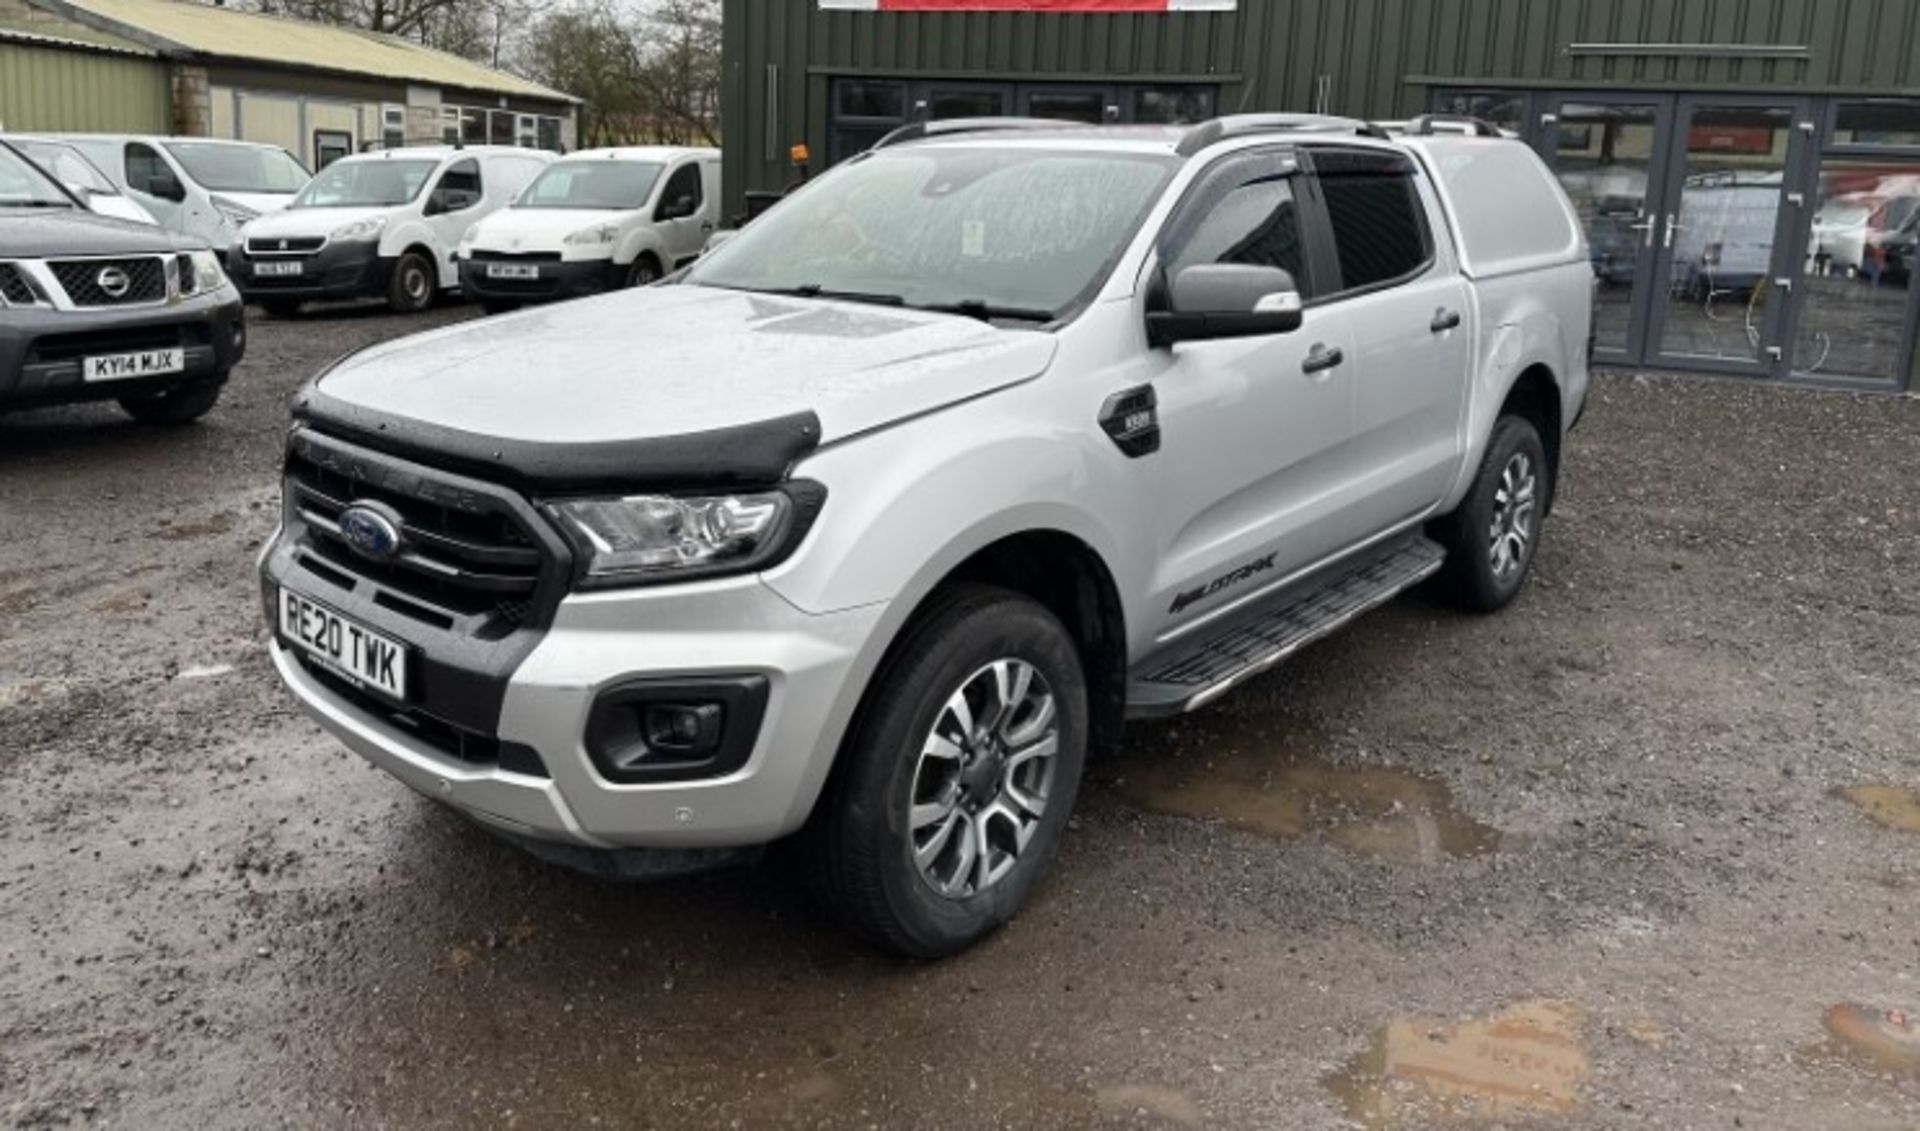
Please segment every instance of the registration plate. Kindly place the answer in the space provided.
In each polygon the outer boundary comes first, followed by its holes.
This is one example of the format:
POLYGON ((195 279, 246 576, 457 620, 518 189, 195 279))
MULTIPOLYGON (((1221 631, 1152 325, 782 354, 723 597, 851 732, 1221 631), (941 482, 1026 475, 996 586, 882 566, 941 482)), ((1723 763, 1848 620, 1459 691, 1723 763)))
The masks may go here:
POLYGON ((304 264, 299 261, 263 261, 253 264, 254 275, 265 277, 279 277, 298 276, 303 274, 304 264))
POLYGON ((487 265, 487 278, 494 279, 534 280, 539 279, 539 269, 537 265, 523 264, 492 263, 487 265))
POLYGON ((84 363, 84 380, 88 382, 103 382, 131 379, 182 372, 185 368, 182 348, 165 349, 88 357, 84 363))
POLYGON ((280 633, 283 639, 321 662, 325 666, 360 687, 369 688, 397 701, 406 699, 408 653, 403 645, 360 625, 319 604, 290 591, 281 590, 279 602, 280 633))

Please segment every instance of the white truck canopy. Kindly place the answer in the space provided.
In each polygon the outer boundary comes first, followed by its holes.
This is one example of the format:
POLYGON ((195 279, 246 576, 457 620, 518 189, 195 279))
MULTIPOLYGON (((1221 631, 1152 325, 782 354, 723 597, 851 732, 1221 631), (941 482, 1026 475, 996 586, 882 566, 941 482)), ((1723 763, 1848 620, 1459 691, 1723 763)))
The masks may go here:
POLYGON ((1396 138, 1423 161, 1430 172, 1455 231, 1461 270, 1468 277, 1485 279, 1588 259, 1584 231, 1578 217, 1554 175, 1531 149, 1516 140, 1444 134, 1396 138))

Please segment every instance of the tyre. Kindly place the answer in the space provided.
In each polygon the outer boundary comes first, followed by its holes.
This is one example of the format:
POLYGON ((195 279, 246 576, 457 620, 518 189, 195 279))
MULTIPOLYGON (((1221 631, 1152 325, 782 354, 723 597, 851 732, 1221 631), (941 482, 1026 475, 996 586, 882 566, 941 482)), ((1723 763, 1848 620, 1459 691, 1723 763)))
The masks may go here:
POLYGON ((407 252, 400 257, 395 266, 389 285, 387 299, 389 307, 394 313, 414 313, 426 310, 432 305, 438 288, 433 261, 417 252, 407 252))
POLYGON ((118 402, 125 412, 141 423, 168 426, 184 425, 199 419, 215 406, 224 388, 225 374, 180 385, 164 391, 121 397, 118 402))
POLYGON ((635 260, 628 270, 627 283, 628 287, 642 287, 651 285, 663 277, 659 264, 653 260, 651 256, 642 254, 635 260))
POLYGON ((258 303, 264 311, 270 316, 277 319, 290 319, 297 316, 301 308, 301 302, 295 299, 278 298, 262 300, 258 303))
POLYGON ((1077 647, 1063 625, 1038 603, 1003 589, 959 587, 911 628, 872 688, 804 838, 810 851, 809 882, 847 929, 880 948, 911 958, 932 959, 958 953, 1015 916, 1052 864, 1079 787, 1087 746, 1087 690, 1077 647))
POLYGON ((1444 594, 1453 604, 1473 611, 1494 612, 1508 605, 1524 586, 1538 547, 1545 504, 1552 494, 1551 473, 1536 426, 1522 417, 1507 415, 1497 421, 1480 468, 1464 501, 1455 512, 1434 524, 1430 532, 1449 552, 1439 581, 1444 594))

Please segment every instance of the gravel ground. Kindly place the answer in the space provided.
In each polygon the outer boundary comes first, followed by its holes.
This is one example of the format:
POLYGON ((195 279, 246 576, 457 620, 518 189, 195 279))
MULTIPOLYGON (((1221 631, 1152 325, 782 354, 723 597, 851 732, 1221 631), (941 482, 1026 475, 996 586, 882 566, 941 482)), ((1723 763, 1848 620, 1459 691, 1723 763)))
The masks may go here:
POLYGON ((1920 1125, 1920 1032, 1885 1010, 1919 1006, 1920 732, 1920 622, 1920 403, 1696 380, 1600 379, 1530 591, 1504 616, 1471 620, 1407 598, 1201 715, 1133 731, 1125 755, 1096 768, 1056 876, 1022 920, 974 952, 936 967, 901 966, 850 947, 804 903, 780 855, 756 870, 646 888, 609 886, 540 866, 359 763, 296 714, 265 664, 252 555, 270 527, 287 397, 317 367, 346 348, 469 314, 449 309, 415 321, 349 313, 257 324, 250 359, 214 416, 184 432, 143 431, 101 406, 0 418, 0 1103, 0 1122, 24 1126, 990 1126, 1912 1128, 1920 1125))

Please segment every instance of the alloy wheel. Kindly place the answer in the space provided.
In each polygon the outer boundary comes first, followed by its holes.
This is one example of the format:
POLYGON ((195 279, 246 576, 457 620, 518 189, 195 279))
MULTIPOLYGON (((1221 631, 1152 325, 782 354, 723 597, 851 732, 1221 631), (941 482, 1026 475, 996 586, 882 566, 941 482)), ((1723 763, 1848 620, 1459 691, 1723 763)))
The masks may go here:
POLYGON ((1532 460, 1526 452, 1513 454, 1503 471, 1495 493, 1492 519, 1489 530, 1489 561, 1494 577, 1504 584, 1525 566, 1533 543, 1538 485, 1538 477, 1532 460))
POLYGON ((1059 752, 1060 728, 1053 692, 1044 676, 1028 662, 1007 657, 986 665, 967 678, 943 705, 921 747, 908 804, 909 850, 920 877, 941 895, 954 900, 978 895, 1006 877, 1018 863, 1046 814, 1059 752))

